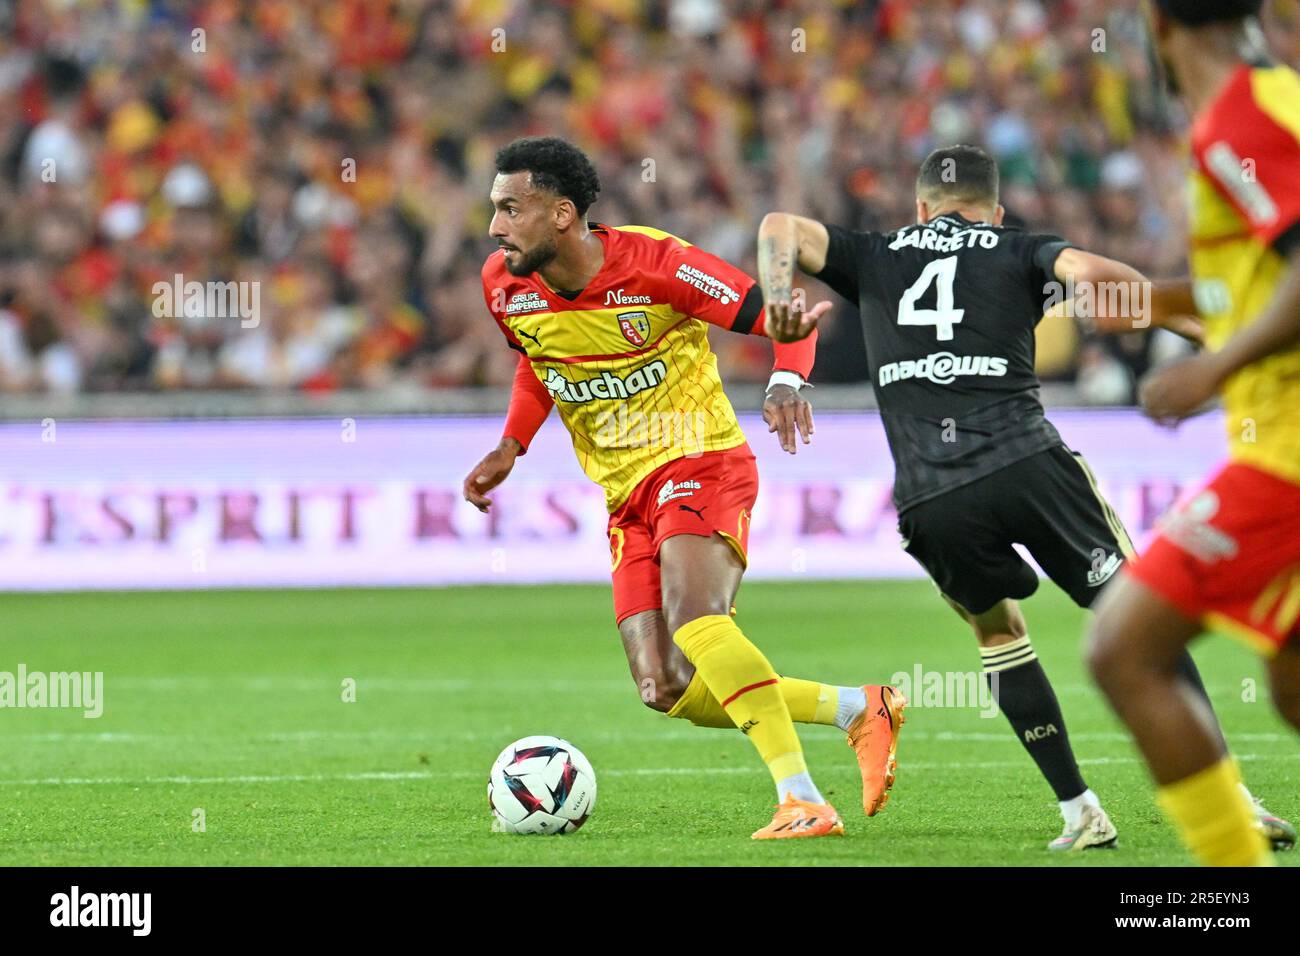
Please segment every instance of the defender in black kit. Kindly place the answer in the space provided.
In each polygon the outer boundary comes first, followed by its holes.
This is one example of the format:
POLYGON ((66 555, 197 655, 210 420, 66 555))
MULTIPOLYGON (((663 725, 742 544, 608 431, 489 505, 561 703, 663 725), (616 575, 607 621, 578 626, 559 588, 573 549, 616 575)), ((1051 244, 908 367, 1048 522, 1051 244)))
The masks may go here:
MULTIPOLYGON (((1102 331, 1128 331, 1156 324, 1200 342, 1201 326, 1173 286, 1163 287, 1125 264, 1077 249, 1061 238, 1004 226, 996 162, 976 147, 958 146, 935 151, 922 164, 916 187, 917 223, 890 233, 858 232, 784 213, 770 213, 760 226, 758 258, 769 332, 779 342, 808 336, 817 322, 792 311, 794 267, 823 281, 860 309, 870 373, 896 470, 894 496, 904 548, 924 566, 950 605, 971 625, 979 641, 984 672, 1006 717, 1055 793, 1066 825, 1050 850, 1116 846, 1116 829, 1081 776, 1054 691, 1035 655, 1017 602, 1037 590, 1037 574, 1012 546, 1022 544, 1048 575, 1082 607, 1090 606, 1133 549, 1123 525, 1101 495, 1084 459, 1066 446, 1043 412, 1034 366, 1035 328, 1050 306, 1068 299, 1102 331)), ((1260 823, 1277 845, 1294 842, 1294 829, 1256 804, 1260 823)), ((1203 696, 1204 687, 1189 655, 1181 667, 1203 696)))

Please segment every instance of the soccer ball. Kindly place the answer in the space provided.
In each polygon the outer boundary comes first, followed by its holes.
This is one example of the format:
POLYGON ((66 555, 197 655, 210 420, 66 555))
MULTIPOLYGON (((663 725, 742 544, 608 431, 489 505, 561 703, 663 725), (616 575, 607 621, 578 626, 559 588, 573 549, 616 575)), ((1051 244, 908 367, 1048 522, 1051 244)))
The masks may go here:
POLYGON ((510 833, 560 835, 575 831, 586 821, 594 807, 596 792, 595 774, 587 758, 571 743, 552 736, 538 735, 523 738, 506 747, 491 768, 487 790, 489 802, 495 819, 494 829, 510 833))

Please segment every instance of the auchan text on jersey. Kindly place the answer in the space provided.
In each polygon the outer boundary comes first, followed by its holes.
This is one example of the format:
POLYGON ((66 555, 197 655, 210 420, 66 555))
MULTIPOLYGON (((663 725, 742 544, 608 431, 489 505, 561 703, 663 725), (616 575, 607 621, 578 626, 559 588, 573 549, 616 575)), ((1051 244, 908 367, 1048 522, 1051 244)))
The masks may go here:
POLYGON ((666 363, 657 359, 638 368, 626 376, 621 377, 604 370, 599 376, 574 380, 567 379, 554 368, 549 368, 543 383, 554 399, 572 403, 584 403, 596 399, 625 399, 661 384, 667 376, 666 363))

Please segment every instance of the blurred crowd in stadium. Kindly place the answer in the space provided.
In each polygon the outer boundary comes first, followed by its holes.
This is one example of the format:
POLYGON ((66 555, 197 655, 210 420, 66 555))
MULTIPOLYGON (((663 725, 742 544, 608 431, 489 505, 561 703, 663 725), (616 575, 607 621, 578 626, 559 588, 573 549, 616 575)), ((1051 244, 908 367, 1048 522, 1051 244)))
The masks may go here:
MULTIPOLYGON (((756 225, 766 211, 780 208, 862 228, 894 228, 913 219, 912 182, 919 159, 938 144, 978 142, 999 157, 1011 216, 1164 277, 1184 270, 1182 116, 1163 99, 1146 54, 1136 0, 595 0, 530 3, 519 0, 105 0, 98 2, 0 0, 0 391, 235 388, 300 389, 506 385, 515 361, 483 306, 478 268, 495 244, 486 237, 494 149, 518 135, 563 135, 588 148, 602 176, 603 193, 590 218, 662 227, 752 271, 756 225), (260 282, 260 324, 204 314, 158 315, 153 288, 180 273, 186 280, 260 282)), ((1041 328, 1039 365, 1047 379, 1076 380, 1090 401, 1125 402, 1153 347, 1144 336, 1098 341, 1061 319, 1041 328)), ((861 336, 853 309, 839 302, 824 333, 815 382, 862 380, 861 336)), ((770 361, 768 343, 720 334, 714 339, 728 380, 763 380, 770 361)), ((1272 0, 1268 28, 1277 55, 1300 63, 1300 0, 1272 0)))

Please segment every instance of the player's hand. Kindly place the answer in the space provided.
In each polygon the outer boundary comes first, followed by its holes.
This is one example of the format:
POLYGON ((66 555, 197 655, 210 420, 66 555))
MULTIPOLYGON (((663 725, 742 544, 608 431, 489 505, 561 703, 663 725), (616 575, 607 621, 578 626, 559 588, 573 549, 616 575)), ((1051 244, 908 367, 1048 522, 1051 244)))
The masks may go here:
POLYGON ((809 444, 814 431, 812 411, 810 403, 802 397, 799 391, 789 385, 777 384, 769 388, 765 396, 762 412, 764 420, 769 426, 769 433, 776 432, 782 449, 791 454, 797 454, 795 435, 797 430, 804 444, 809 444))
POLYGON ((463 496, 481 512, 487 513, 491 505, 491 501, 486 494, 504 481, 511 471, 521 447, 514 438, 504 438, 498 447, 488 454, 476 465, 465 479, 463 485, 463 496))
POLYGON ((808 337, 815 329, 821 316, 830 310, 832 304, 829 300, 820 302, 810 311, 804 314, 801 301, 797 304, 786 302, 772 302, 767 304, 765 329, 768 336, 774 342, 786 343, 801 340, 808 337))
POLYGON ((1222 382, 1222 378, 1215 353, 1200 353, 1172 363, 1147 375, 1140 386, 1139 397, 1145 413, 1159 423, 1170 427, 1193 414, 1214 397, 1222 382))

